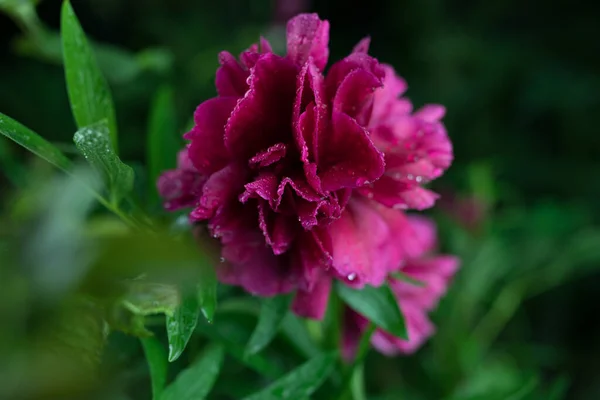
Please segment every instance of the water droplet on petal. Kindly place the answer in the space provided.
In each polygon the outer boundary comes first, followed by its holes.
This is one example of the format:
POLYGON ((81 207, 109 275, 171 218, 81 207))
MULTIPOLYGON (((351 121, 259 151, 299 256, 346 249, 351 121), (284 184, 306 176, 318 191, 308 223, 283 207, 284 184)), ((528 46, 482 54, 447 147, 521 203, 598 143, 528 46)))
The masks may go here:
POLYGON ((357 274, 353 272, 349 274, 348 273, 347 279, 350 281, 354 281, 356 279, 357 275, 357 274))
POLYGON ((220 262, 223 263, 225 262, 225 258, 224 257, 220 257, 220 262))
POLYGON ((418 183, 422 182, 423 178, 422 176, 416 176, 415 180, 417 181, 415 182, 420 182, 418 183))

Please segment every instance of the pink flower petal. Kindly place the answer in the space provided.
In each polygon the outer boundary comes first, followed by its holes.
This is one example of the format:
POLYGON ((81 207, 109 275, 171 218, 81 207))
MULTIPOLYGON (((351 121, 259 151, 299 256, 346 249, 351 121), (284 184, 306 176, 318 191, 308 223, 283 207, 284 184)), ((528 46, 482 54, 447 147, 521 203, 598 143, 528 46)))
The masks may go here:
POLYGON ((314 64, 321 70, 324 70, 328 60, 329 52, 328 46, 329 36, 329 22, 324 20, 320 20, 317 14, 300 14, 288 21, 287 28, 287 53, 289 58, 295 63, 299 65, 304 64, 311 56, 314 60, 314 64))
POLYGON ((359 41, 354 47, 352 52, 355 53, 363 53, 368 54, 371 38, 368 36, 359 41))

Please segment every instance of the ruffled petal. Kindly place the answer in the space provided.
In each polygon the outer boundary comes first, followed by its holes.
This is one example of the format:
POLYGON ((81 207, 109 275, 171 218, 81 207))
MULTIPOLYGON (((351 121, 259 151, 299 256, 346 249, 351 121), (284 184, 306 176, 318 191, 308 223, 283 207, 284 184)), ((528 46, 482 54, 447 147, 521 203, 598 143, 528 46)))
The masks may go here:
POLYGON ((290 122, 292 114, 292 106, 296 91, 295 87, 297 67, 286 59, 269 53, 260 56, 250 76, 250 88, 243 98, 239 100, 232 112, 225 129, 225 146, 235 158, 248 160, 260 152, 280 142, 287 142, 291 140, 290 122))
POLYGON ((218 97, 206 101, 200 104, 194 113, 195 125, 192 130, 184 135, 186 139, 191 140, 188 153, 190 159, 198 171, 205 174, 210 174, 223 168, 227 163, 229 159, 229 154, 224 145, 224 135, 225 125, 236 103, 236 99, 231 97, 218 97))
POLYGON ((249 75, 248 71, 243 68, 231 53, 224 51, 219 54, 219 61, 221 65, 216 72, 216 76, 215 83, 219 96, 224 97, 232 96, 233 97, 242 97, 249 87, 246 81, 249 75))
POLYGON ((278 143, 261 152, 260 152, 249 160, 249 165, 255 168, 262 167, 266 167, 275 163, 279 161, 285 157, 287 149, 285 143, 278 143))
POLYGON ((352 118, 345 114, 333 111, 333 132, 321 145, 319 150, 321 154, 319 166, 322 170, 321 177, 323 190, 333 191, 344 188, 352 188, 359 187, 374 181, 382 175, 385 169, 384 155, 377 149, 369 137, 369 133, 352 118))
POLYGON ((204 185, 202 190, 202 194, 196 207, 190 214, 190 218, 194 221, 204 220, 212 217, 215 213, 217 209, 232 199, 234 199, 243 188, 245 174, 243 170, 238 166, 231 164, 210 176, 204 185))

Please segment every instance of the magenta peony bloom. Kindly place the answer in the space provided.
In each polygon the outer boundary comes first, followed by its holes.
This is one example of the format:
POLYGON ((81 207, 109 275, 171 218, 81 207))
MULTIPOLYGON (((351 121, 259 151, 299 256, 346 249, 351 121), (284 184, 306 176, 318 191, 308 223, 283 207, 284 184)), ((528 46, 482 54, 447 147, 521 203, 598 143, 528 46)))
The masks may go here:
POLYGON ((195 222, 206 221, 211 234, 221 242, 223 263, 217 268, 221 282, 240 286, 253 294, 269 296, 296 290, 293 310, 304 317, 322 318, 333 278, 359 288, 367 284, 379 287, 415 248, 403 249, 401 243, 410 243, 410 238, 401 239, 407 225, 402 209, 431 207, 437 195, 421 187, 424 183, 441 175, 453 159, 451 145, 440 120, 445 110, 440 106, 428 106, 413 114, 408 100, 399 97, 407 86, 392 70, 367 54, 369 40, 363 40, 349 56, 334 64, 325 72, 328 59, 329 22, 318 19, 317 14, 301 14, 289 21, 287 28, 287 56, 275 55, 266 39, 244 51, 237 59, 227 51, 219 55, 221 65, 216 74, 217 96, 200 104, 195 113, 195 127, 183 137, 190 141, 187 152, 198 181, 188 179, 189 165, 167 173, 158 181, 159 191, 166 198, 165 208, 194 207, 189 218, 195 222))
MULTIPOLYGON (((436 245, 436 237, 435 227, 431 221, 421 217, 410 216, 407 220, 408 229, 413 231, 410 247, 415 250, 397 270, 417 281, 421 282, 424 286, 419 286, 403 281, 392 276, 388 279, 390 286, 396 297, 406 322, 409 340, 404 340, 394 336, 380 329, 376 330, 371 339, 371 344, 382 353, 388 355, 395 355, 399 353, 409 354, 414 352, 434 333, 435 329, 428 317, 428 312, 435 308, 439 300, 445 293, 452 277, 460 265, 456 257, 445 255, 433 255, 429 254, 436 245)), ((344 357, 348 360, 352 359, 361 336, 368 324, 368 319, 347 307, 344 317, 344 327, 342 344, 344 357)))

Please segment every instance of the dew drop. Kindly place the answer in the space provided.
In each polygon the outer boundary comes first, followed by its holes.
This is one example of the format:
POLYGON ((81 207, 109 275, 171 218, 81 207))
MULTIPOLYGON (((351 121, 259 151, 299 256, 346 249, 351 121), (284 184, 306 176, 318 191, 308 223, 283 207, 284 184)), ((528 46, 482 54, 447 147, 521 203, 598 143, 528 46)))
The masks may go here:
POLYGON ((414 179, 414 176, 412 174, 408 174, 407 177, 407 179, 412 180, 414 179))
POLYGON ((224 257, 220 257, 220 262, 223 263, 225 262, 225 258, 224 257))
POLYGON ((350 281, 354 281, 356 279, 357 275, 357 274, 353 272, 347 275, 347 279, 350 281))
POLYGON ((417 181, 415 182, 419 182, 419 183, 423 181, 423 177, 421 176, 416 176, 415 180, 417 181))

